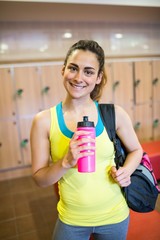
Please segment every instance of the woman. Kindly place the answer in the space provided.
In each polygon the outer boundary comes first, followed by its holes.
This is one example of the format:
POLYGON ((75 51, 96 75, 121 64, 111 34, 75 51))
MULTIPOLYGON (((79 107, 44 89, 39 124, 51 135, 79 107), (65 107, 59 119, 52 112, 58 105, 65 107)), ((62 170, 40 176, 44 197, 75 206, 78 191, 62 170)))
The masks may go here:
POLYGON ((60 103, 52 108, 39 113, 35 117, 32 127, 31 134, 32 166, 33 176, 38 185, 42 187, 53 185, 58 181, 60 199, 58 203, 58 218, 53 235, 53 240, 88 240, 90 235, 93 234, 95 239, 100 240, 125 240, 127 234, 129 218, 129 210, 120 188, 130 184, 130 176, 139 164, 142 156, 142 150, 131 123, 130 119, 125 111, 119 106, 115 106, 116 116, 116 127, 117 133, 129 152, 124 166, 116 170, 114 160, 114 149, 113 144, 110 140, 104 127, 98 111, 98 101, 101 95, 106 79, 104 64, 105 60, 104 52, 97 42, 89 40, 81 40, 70 47, 66 56, 62 70, 63 81, 67 94, 65 99, 60 103), (89 141, 96 142, 96 171, 92 173, 79 173, 77 170, 77 160, 81 157, 89 154, 93 154, 93 150, 88 153, 81 150, 90 150, 94 148, 92 144, 85 147, 81 145, 89 141), (87 138, 80 139, 78 135, 89 133, 82 131, 77 131, 77 122, 81 121, 86 114, 95 124, 96 134, 96 140, 87 138), (53 161, 52 165, 49 164, 50 154, 53 161))

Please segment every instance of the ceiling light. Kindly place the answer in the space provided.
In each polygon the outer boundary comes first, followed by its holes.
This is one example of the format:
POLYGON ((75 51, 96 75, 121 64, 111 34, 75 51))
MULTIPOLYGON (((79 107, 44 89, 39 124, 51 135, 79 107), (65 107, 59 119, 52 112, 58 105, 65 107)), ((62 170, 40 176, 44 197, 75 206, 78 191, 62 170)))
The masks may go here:
POLYGON ((40 47, 39 51, 42 52, 46 51, 48 49, 48 45, 47 44, 43 45, 42 47, 40 47))
POLYGON ((63 34, 63 38, 72 38, 72 34, 73 33, 67 32, 63 34))
POLYGON ((2 43, 1 45, 0 43, 0 47, 1 51, 4 51, 8 50, 8 45, 4 43, 2 43))
POLYGON ((115 34, 115 36, 118 40, 119 39, 123 38, 123 34, 119 33, 115 34))

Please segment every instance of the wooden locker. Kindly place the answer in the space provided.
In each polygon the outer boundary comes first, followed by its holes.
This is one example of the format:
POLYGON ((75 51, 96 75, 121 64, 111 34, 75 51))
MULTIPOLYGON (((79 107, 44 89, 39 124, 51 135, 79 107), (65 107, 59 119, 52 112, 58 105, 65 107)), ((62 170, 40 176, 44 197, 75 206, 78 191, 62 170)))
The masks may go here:
POLYGON ((128 106, 133 105, 133 71, 132 62, 114 62, 116 63, 112 63, 113 79, 113 95, 114 103, 121 106, 128 105, 128 106))
POLYGON ((160 100, 158 103, 158 101, 154 103, 153 104, 153 120, 152 125, 153 123, 152 127, 153 125, 153 139, 156 140, 160 140, 160 100))
POLYGON ((134 111, 134 127, 138 137, 141 142, 148 141, 152 140, 153 139, 152 126, 152 106, 149 104, 141 104, 143 105, 139 105, 135 106, 134 111))
POLYGON ((158 100, 160 103, 160 61, 153 61, 152 64, 152 71, 153 75, 152 79, 153 93, 153 102, 157 102, 158 100))
POLYGON ((18 113, 20 116, 33 115, 42 110, 43 108, 42 100, 41 95, 41 85, 39 73, 38 68, 34 66, 27 66, 23 67, 16 67, 14 70, 14 77, 16 88, 15 94, 16 96, 16 100, 18 108, 18 113))
POLYGON ((135 103, 137 104, 150 103, 152 99, 152 65, 150 61, 141 61, 139 62, 135 62, 134 65, 134 81, 135 99, 135 103))
POLYGON ((133 125, 134 125, 134 107, 131 103, 130 105, 126 105, 122 106, 124 105, 120 106, 126 111, 129 116, 131 120, 133 125))
POLYGON ((112 83, 112 64, 110 63, 106 63, 108 64, 105 64, 107 79, 107 82, 103 90, 102 95, 100 101, 102 103, 111 103, 113 102, 113 98, 112 83))
POLYGON ((17 129, 17 125, 15 120, 7 119, 4 120, 6 121, 0 120, 0 168, 1 170, 15 168, 23 165, 19 141, 19 133, 17 129))
POLYGON ((11 70, 10 68, 0 68, 0 118, 12 118, 16 113, 16 107, 14 99, 14 90, 13 81, 12 77, 11 70))
POLYGON ((0 68, 0 169, 3 170, 14 168, 16 168, 23 165, 23 162, 19 143, 19 131, 17 123, 17 111, 15 98, 14 91, 15 88, 13 78, 13 69, 9 68, 0 68))
POLYGON ((19 119, 20 135, 20 146, 22 153, 24 165, 31 165, 31 157, 30 140, 30 132, 33 119, 33 117, 27 117, 29 118, 25 117, 27 118, 21 118, 19 119))
POLYGON ((62 66, 62 64, 57 64, 55 65, 42 66, 41 68, 41 72, 42 88, 41 90, 43 102, 44 102, 44 109, 49 108, 57 104, 65 98, 66 92, 66 91, 63 84, 63 78, 61 74, 62 66))

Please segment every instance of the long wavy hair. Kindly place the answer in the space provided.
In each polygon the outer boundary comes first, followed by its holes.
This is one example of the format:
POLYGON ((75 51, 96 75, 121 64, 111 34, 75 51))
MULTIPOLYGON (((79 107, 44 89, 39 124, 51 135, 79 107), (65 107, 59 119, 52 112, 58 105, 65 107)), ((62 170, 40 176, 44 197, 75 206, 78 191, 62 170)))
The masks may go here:
POLYGON ((96 41, 90 40, 80 40, 71 46, 67 53, 66 57, 64 61, 64 66, 66 66, 67 62, 67 61, 69 57, 74 51, 78 49, 79 50, 89 51, 95 54, 99 63, 99 67, 98 76, 101 74, 102 74, 102 79, 100 83, 95 85, 95 87, 91 93, 90 94, 91 99, 94 100, 99 101, 102 94, 103 89, 105 85, 107 82, 107 77, 105 69, 105 57, 104 52, 102 48, 96 41))

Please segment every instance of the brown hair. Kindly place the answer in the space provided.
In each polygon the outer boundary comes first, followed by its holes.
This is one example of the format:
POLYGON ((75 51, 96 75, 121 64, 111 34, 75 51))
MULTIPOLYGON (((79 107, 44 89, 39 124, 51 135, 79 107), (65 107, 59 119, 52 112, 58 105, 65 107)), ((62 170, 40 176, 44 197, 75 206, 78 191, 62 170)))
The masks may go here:
POLYGON ((105 85, 107 81, 107 78, 105 70, 105 57, 103 49, 99 45, 96 41, 90 40, 81 40, 76 43, 72 45, 68 51, 68 52, 64 61, 64 66, 66 66, 67 62, 67 61, 69 57, 72 53, 73 52, 78 49, 80 50, 89 51, 95 53, 96 56, 99 63, 99 68, 98 75, 101 74, 102 74, 102 79, 100 83, 101 84, 96 84, 94 89, 93 90, 90 94, 91 98, 94 100, 99 101, 100 97, 101 97, 103 88, 105 85))

